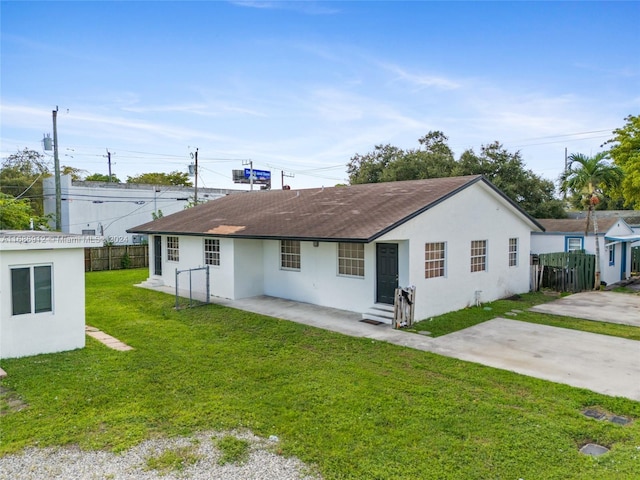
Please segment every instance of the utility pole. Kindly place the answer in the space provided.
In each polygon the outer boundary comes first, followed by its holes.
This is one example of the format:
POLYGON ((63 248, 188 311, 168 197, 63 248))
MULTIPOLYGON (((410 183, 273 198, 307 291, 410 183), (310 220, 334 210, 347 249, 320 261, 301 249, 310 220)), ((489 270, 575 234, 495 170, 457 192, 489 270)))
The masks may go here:
POLYGON ((62 231, 61 218, 61 188, 60 169, 58 149, 57 124, 58 105, 56 109, 52 111, 53 119, 54 165, 55 188, 56 202, 56 214, 55 219, 56 227, 56 231, 62 231))
POLYGON ((253 164, 252 160, 247 160, 249 161, 243 161, 243 165, 249 165, 250 167, 250 173, 249 177, 250 181, 250 190, 253 191, 253 183, 254 177, 253 168, 253 164))
MULTIPOLYGON (((110 152, 109 151, 107 147, 106 152, 107 150, 108 166, 108 174, 109 178, 108 182, 112 182, 112 176, 111 161, 111 157, 112 153, 110 152)), ((113 154, 115 155, 115 151, 113 154)))
POLYGON ((196 148, 195 155, 194 154, 195 164, 194 174, 195 176, 195 185, 194 200, 194 204, 197 205, 198 203, 198 148, 196 148))
POLYGON ((291 173, 292 174, 286 173, 283 169, 281 172, 281 181, 283 191, 285 188, 284 179, 285 177, 289 177, 291 178, 295 177, 295 174, 291 173))

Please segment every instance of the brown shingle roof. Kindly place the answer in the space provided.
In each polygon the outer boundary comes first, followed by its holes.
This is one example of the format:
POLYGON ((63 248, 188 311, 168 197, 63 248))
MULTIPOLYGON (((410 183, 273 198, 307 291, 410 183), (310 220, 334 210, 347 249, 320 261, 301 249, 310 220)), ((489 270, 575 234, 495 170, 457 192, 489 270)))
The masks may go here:
POLYGON ((203 235, 256 238, 284 238, 333 241, 371 241, 383 234, 461 190, 479 181, 483 181, 495 188, 480 175, 358 185, 298 190, 257 191, 227 196, 128 230, 134 233, 203 235))
MULTIPOLYGON (((536 219, 545 229, 546 233, 585 233, 586 219, 536 219)), ((600 218, 599 216, 597 220, 599 233, 603 234, 613 226, 619 219, 617 218, 600 218)), ((588 229, 588 233, 593 234, 593 222, 591 219, 588 229)))

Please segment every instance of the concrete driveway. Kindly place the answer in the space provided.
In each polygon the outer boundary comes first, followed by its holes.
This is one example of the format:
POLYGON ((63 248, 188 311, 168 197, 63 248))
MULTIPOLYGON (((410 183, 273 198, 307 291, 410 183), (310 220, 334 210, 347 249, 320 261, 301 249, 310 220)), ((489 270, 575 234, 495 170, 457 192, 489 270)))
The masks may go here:
POLYGON ((506 319, 499 318, 434 339, 435 344, 430 351, 443 355, 515 372, 534 377, 583 388, 607 395, 624 397, 640 401, 640 342, 626 339, 506 319))
POLYGON ((533 307, 529 311, 599 321, 629 325, 640 327, 640 295, 635 294, 598 291, 577 293, 551 302, 533 307))

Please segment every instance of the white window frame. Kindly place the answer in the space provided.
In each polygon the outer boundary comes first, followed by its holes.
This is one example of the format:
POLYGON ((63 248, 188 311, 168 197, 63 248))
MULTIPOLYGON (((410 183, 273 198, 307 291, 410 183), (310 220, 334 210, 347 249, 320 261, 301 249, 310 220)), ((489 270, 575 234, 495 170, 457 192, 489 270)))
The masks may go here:
POLYGON ((488 240, 471 240, 470 259, 470 271, 473 273, 478 272, 482 272, 487 271, 487 264, 488 240))
POLYGON ((11 297, 11 308, 12 316, 35 314, 53 313, 54 301, 53 272, 53 263, 45 263, 43 264, 17 265, 10 267, 11 297), (15 314, 14 293, 16 286, 14 282, 13 271, 25 269, 29 271, 29 311, 22 311, 15 314), (45 288, 48 293, 48 306, 44 309, 37 311, 36 301, 39 296, 35 275, 35 268, 49 267, 49 281, 45 288))
POLYGON ((343 276, 357 278, 364 278, 365 274, 365 253, 364 244, 360 243, 339 242, 337 246, 338 276, 343 276))
POLYGON ((518 267, 519 247, 519 240, 516 236, 509 239, 509 243, 508 260, 509 267, 518 267))
POLYGON ((204 263, 207 265, 216 266, 220 266, 220 240, 216 238, 204 238, 204 263))
POLYGON ((447 242, 427 242, 425 245, 425 279, 433 278, 446 277, 446 266, 447 242), (438 252, 441 255, 437 256, 438 252))
POLYGON ((280 269, 290 271, 300 271, 301 267, 301 246, 299 240, 280 240, 280 269))
POLYGON ((166 256, 167 261, 175 262, 179 262, 179 236, 167 236, 167 258, 166 256))
POLYGON ((584 250, 584 237, 580 236, 568 236, 566 237, 565 238, 565 251, 568 252, 572 252, 582 250, 584 250), (571 247, 571 243, 575 241, 579 241, 579 248, 571 247))

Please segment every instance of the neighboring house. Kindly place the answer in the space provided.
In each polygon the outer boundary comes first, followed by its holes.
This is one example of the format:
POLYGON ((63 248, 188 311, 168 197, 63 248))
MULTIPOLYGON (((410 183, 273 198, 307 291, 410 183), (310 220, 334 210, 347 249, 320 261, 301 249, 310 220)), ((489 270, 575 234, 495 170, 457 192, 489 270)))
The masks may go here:
POLYGON ((57 232, 0 230, 0 358, 9 358, 70 350, 85 347, 85 315, 84 248, 103 244, 103 238, 63 234, 57 232))
MULTIPOLYGON (((600 217, 600 212, 597 212, 598 234, 597 239, 600 249, 600 259, 601 281, 607 284, 615 283, 628 278, 631 270, 631 248, 640 244, 640 232, 635 232, 622 218, 612 217, 600 217)), ((577 251, 582 250, 590 254, 595 254, 595 237, 593 231, 593 222, 591 222, 585 235, 586 219, 537 219, 544 228, 545 232, 532 232, 531 247, 533 254, 577 251)))
MULTIPOLYGON (((73 181, 69 175, 61 175, 61 222, 62 232, 67 233, 104 236, 106 241, 113 244, 139 244, 147 241, 144 236, 127 234, 127 229, 139 224, 152 220, 154 214, 167 215, 184 210, 194 198, 195 189, 191 187, 164 185, 151 185, 105 182, 73 181)), ((44 204, 45 214, 52 214, 52 227, 55 222, 55 181, 52 176, 43 180, 44 204)), ((219 198, 242 190, 233 190, 209 188, 198 188, 198 198, 200 202, 219 198)))
MULTIPOLYGON (((422 319, 475 304, 529 291, 529 260, 531 232, 543 229, 486 179, 480 176, 458 177, 299 190, 261 191, 229 196, 132 228, 130 232, 150 236, 150 284, 175 286, 177 271, 210 264, 211 295, 233 299, 265 295, 364 313, 377 304, 393 304, 396 286, 416 286, 415 319, 422 319)), ((204 279, 193 282, 193 289, 205 293, 204 279)))

